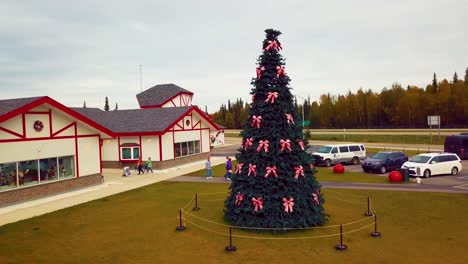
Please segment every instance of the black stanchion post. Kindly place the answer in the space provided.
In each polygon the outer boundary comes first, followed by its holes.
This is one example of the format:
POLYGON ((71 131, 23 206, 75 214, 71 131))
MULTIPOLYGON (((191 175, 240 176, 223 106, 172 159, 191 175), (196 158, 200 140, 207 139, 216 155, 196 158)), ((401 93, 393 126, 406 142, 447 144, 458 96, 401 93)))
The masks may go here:
POLYGON ((179 226, 175 229, 180 232, 180 231, 184 231, 186 228, 186 227, 182 225, 182 209, 179 209, 179 226))
POLYGON ((367 202, 367 211, 364 215, 369 217, 373 215, 370 211, 370 197, 368 197, 367 202))
POLYGON ((376 237, 380 237, 381 235, 381 233, 377 231, 377 217, 378 216, 374 215, 374 232, 371 233, 371 236, 376 237))
POLYGON ((343 235, 342 224, 340 224, 340 244, 335 246, 336 250, 340 250, 340 251, 348 249, 347 248, 347 246, 343 244, 343 235))
POLYGON ((228 252, 231 252, 236 251, 236 247, 232 245, 232 227, 229 227, 229 246, 226 246, 225 250, 228 252))
POLYGON ((200 209, 198 206, 198 193, 196 193, 195 198, 195 208, 194 206, 193 211, 199 211, 200 209))

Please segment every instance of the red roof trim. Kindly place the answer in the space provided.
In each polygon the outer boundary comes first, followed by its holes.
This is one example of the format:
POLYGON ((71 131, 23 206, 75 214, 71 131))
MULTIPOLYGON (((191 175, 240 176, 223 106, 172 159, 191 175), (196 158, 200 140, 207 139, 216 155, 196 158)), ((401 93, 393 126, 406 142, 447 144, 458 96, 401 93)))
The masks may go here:
POLYGON ((216 129, 219 130, 219 127, 214 123, 210 120, 206 118, 206 117, 203 113, 198 107, 194 106, 192 106, 178 119, 167 127, 162 133, 163 134, 170 130, 175 125, 192 111, 194 111, 196 112, 210 124, 216 129))
POLYGON ((98 130, 114 138, 116 134, 106 128, 90 119, 67 107, 47 96, 44 96, 32 102, 0 116, 0 122, 3 122, 16 116, 20 114, 43 104, 46 103, 56 108, 77 119, 98 130))
POLYGON ((7 133, 20 138, 24 138, 24 136, 11 130, 5 128, 0 126, 0 131, 3 131, 7 133))
POLYGON ((181 92, 177 94, 170 98, 164 102, 158 105, 147 105, 141 106, 140 104, 140 108, 159 108, 163 106, 165 104, 172 100, 176 97, 183 94, 193 95, 193 93, 189 92, 191 93, 185 92, 181 92))

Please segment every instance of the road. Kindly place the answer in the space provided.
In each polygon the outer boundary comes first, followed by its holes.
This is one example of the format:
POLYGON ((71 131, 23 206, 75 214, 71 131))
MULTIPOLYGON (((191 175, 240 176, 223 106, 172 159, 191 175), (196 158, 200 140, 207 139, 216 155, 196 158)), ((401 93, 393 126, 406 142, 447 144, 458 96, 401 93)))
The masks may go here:
MULTIPOLYGON (((422 179, 422 183, 435 186, 451 186, 457 188, 468 189, 468 160, 463 160, 462 163, 463 168, 457 176, 448 175, 438 176, 432 176, 428 179, 422 179)), ((212 154, 214 156, 229 156, 234 157, 237 151, 240 146, 241 138, 228 138, 228 136, 225 140, 226 145, 224 146, 213 149, 212 154)), ((366 143, 366 146, 372 148, 382 148, 385 146, 388 150, 389 149, 393 148, 401 150, 398 146, 393 146, 390 144, 385 143, 384 145, 381 143, 366 143)), ((354 172, 364 173, 362 169, 361 165, 345 165, 345 169, 349 171, 354 172)), ((313 140, 312 144, 317 146, 329 143, 330 142, 314 141, 313 140)), ((388 177, 388 173, 384 174, 368 173, 377 177, 388 177)), ((415 144, 413 145, 407 145, 405 149, 419 148, 419 145, 415 144)), ((438 151, 437 145, 432 145, 429 151, 438 151)), ((332 170, 332 167, 328 168, 332 170)), ((423 150, 424 148, 419 149, 423 150)), ((335 144, 337 143, 333 142, 335 144)))

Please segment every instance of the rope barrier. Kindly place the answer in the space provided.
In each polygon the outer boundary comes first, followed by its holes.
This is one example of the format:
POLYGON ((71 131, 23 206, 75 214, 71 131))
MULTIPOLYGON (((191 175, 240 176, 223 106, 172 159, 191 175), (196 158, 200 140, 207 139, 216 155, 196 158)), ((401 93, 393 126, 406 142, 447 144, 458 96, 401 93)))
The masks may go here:
MULTIPOLYGON (((185 211, 184 210, 184 215, 188 215, 200 220, 219 226, 226 227, 230 227, 238 229, 260 230, 303 230, 322 229, 338 227, 340 226, 340 224, 334 225, 319 226, 300 228, 270 228, 254 227, 236 226, 232 225, 228 225, 212 221, 195 215, 189 212, 185 211)), ((355 224, 370 219, 374 219, 371 217, 367 217, 362 219, 342 224, 344 226, 355 224)))
POLYGON ((227 194, 230 192, 217 192, 215 193, 199 193, 199 195, 207 195, 222 194, 227 194))
POLYGON ((374 214, 378 213, 377 212, 374 207, 372 201, 372 199, 369 199, 370 209, 371 207, 371 212, 374 214))
POLYGON ((194 196, 183 208, 182 206, 182 210, 186 209, 187 206, 191 205, 195 198, 194 196))
POLYGON ((253 227, 237 226, 221 224, 201 217, 199 217, 188 212, 185 212, 185 215, 189 215, 200 220, 224 227, 230 227, 238 229, 242 229, 261 230, 300 230, 319 229, 330 228, 340 226, 338 225, 318 226, 313 227, 299 228, 271 228, 253 227))
MULTIPOLYGON (((339 236, 342 234, 340 233, 334 233, 336 234, 322 235, 317 236, 301 237, 263 237, 255 236, 235 235, 231 235, 232 237, 243 238, 251 239, 264 240, 301 240, 310 239, 323 238, 339 236)), ((220 232, 209 229, 196 224, 189 220, 185 220, 189 223, 203 230, 213 233, 225 236, 230 236, 230 234, 220 232)), ((375 224, 373 223, 370 224, 360 228, 345 232, 341 233, 344 234, 349 234, 362 230, 371 226, 375 224)))

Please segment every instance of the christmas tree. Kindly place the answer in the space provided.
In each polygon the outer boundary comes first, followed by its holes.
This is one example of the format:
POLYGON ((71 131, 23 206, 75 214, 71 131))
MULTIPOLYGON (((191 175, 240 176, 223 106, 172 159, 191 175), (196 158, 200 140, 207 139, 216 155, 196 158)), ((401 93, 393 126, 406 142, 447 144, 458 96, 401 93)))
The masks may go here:
POLYGON ((242 144, 236 156, 238 164, 233 175, 230 194, 225 203, 225 219, 236 226, 270 228, 299 228, 325 224, 326 219, 323 207, 324 200, 320 190, 320 185, 314 176, 315 171, 312 164, 313 158, 303 150, 307 143, 302 131, 303 127, 298 118, 293 104, 293 98, 289 85, 290 79, 284 70, 285 63, 280 53, 282 47, 277 38, 282 33, 272 29, 266 29, 266 38, 263 42, 263 51, 258 60, 257 77, 252 79, 252 103, 248 120, 242 132, 242 144))

